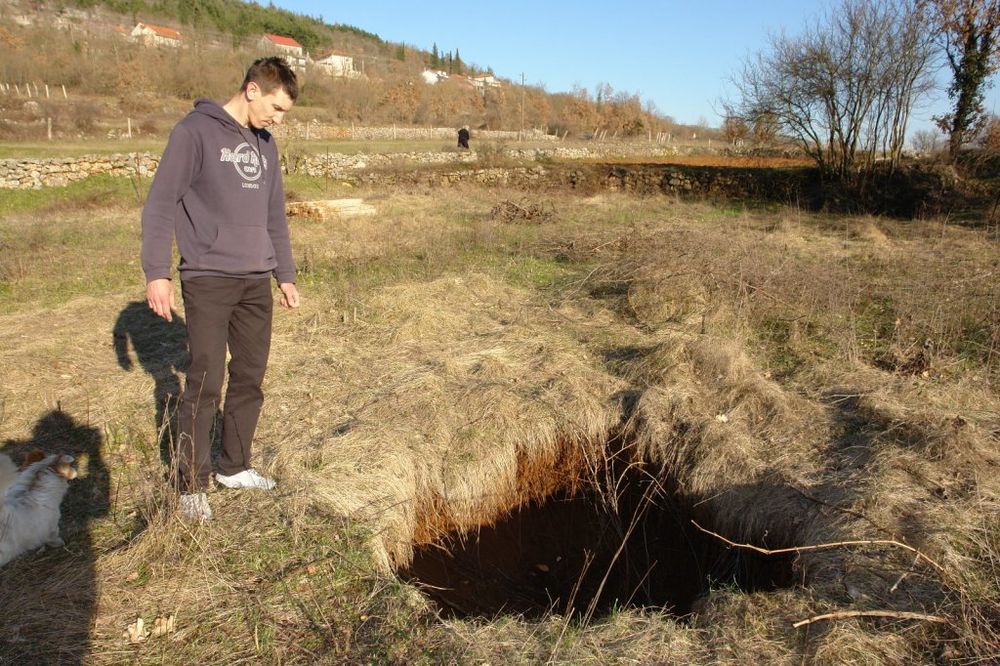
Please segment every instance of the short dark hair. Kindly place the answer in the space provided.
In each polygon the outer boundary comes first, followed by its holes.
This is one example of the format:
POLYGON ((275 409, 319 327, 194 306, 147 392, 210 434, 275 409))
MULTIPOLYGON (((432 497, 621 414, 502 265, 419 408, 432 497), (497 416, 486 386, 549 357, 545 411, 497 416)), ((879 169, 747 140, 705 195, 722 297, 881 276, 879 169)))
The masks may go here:
POLYGON ((244 92, 250 82, 256 83, 261 89, 264 94, 269 94, 280 88, 286 92, 293 102, 298 98, 298 83, 296 75, 284 59, 276 56, 257 59, 247 71, 240 89, 244 92))

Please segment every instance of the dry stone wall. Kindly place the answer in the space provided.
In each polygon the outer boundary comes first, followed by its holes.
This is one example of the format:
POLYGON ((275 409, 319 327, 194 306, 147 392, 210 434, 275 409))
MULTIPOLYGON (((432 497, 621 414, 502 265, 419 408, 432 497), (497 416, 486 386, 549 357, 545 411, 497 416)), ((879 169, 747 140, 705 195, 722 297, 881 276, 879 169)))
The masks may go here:
MULTIPOLYGON (((286 171, 338 178, 342 181, 386 187, 396 185, 447 186, 460 183, 521 188, 536 192, 550 188, 569 189, 589 193, 612 190, 641 194, 666 194, 693 198, 746 199, 792 203, 811 208, 870 212, 905 217, 995 209, 995 188, 960 180, 953 171, 919 163, 886 175, 863 191, 821 182, 816 168, 768 169, 672 165, 587 163, 616 153, 636 157, 642 150, 634 144, 626 147, 570 148, 559 147, 531 150, 515 150, 493 155, 451 151, 394 154, 285 156, 286 171), (503 163, 495 157, 511 158, 521 164, 503 163)), ((65 185, 97 174, 152 177, 158 164, 158 157, 148 153, 128 153, 56 159, 0 159, 0 189, 32 189, 65 185)))
POLYGON ((107 155, 91 155, 74 158, 52 158, 6 159, 0 160, 0 189, 39 189, 43 187, 65 186, 93 175, 105 174, 119 177, 136 176, 147 177, 153 175, 160 159, 149 153, 124 153, 107 155))
POLYGON ((630 156, 660 156, 665 157, 678 154, 676 148, 660 145, 607 144, 593 147, 559 147, 527 149, 507 149, 497 153, 480 151, 456 151, 361 154, 347 154, 337 153, 302 155, 288 155, 285 164, 286 171, 319 177, 348 178, 353 173, 369 170, 396 170, 414 165, 457 165, 495 162, 501 160, 516 162, 538 162, 545 163, 553 161, 595 159, 630 156))
MULTIPOLYGON (((455 151, 357 154, 332 153, 301 156, 289 151, 283 157, 283 165, 286 172, 317 176, 344 178, 361 171, 395 169, 437 165, 459 165, 493 161, 499 158, 515 161, 575 160, 628 155, 675 155, 675 149, 666 146, 625 144, 605 144, 592 147, 556 147, 540 149, 514 149, 491 153, 480 151, 455 151)), ((151 177, 159 164, 159 155, 132 152, 107 155, 87 155, 74 158, 32 158, 0 160, 0 189, 38 189, 43 187, 64 186, 92 175, 105 174, 124 177, 132 176, 151 177)))
MULTIPOLYGON (((379 140, 441 140, 457 144, 457 128, 388 127, 342 126, 314 121, 287 121, 273 130, 277 139, 306 139, 315 140, 346 139, 370 141, 379 140)), ((559 137, 536 130, 524 130, 520 136, 518 131, 475 130, 471 133, 473 141, 516 141, 520 139, 533 142, 558 141, 559 137)))
POLYGON ((777 170, 686 166, 581 164, 555 163, 535 166, 408 170, 362 171, 348 176, 345 180, 353 183, 385 187, 398 186, 448 186, 464 183, 479 185, 516 187, 537 193, 547 189, 574 190, 587 194, 605 191, 623 191, 641 195, 664 194, 688 197, 729 198, 793 202, 815 187, 817 174, 814 169, 777 170))

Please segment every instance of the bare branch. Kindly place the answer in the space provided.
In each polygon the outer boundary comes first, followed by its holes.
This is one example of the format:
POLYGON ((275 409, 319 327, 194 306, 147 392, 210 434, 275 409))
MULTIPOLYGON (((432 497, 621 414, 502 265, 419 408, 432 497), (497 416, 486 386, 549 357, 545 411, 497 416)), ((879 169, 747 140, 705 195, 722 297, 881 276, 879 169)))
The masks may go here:
POLYGON ((905 549, 930 565, 942 574, 946 574, 945 568, 913 547, 896 540, 857 540, 827 543, 776 549, 768 549, 749 544, 736 543, 717 533, 711 531, 699 525, 696 521, 692 520, 692 524, 699 530, 716 538, 733 547, 742 548, 769 555, 810 552, 845 547, 880 545, 889 545, 905 549))
POLYGON ((825 174, 843 180, 853 179, 879 159, 888 159, 894 169, 901 158, 908 120, 915 102, 931 89, 930 63, 933 39, 927 27, 927 16, 918 0, 842 0, 838 6, 806 27, 800 36, 772 35, 767 48, 745 62, 741 74, 733 82, 742 101, 728 106, 750 127, 764 114, 774 119, 782 132, 799 142, 825 174))
POLYGON ((874 611, 842 611, 823 614, 815 616, 795 622, 792 626, 796 628, 820 621, 832 619, 841 619, 857 617, 874 617, 917 620, 932 622, 937 623, 950 624, 946 618, 939 616, 913 612, 899 611, 895 611, 873 610, 874 611))

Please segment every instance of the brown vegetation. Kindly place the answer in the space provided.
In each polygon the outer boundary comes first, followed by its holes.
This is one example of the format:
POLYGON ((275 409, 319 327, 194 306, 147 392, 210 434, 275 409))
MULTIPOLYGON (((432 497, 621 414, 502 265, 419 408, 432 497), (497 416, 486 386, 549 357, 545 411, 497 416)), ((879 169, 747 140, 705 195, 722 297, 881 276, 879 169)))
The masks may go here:
MULTIPOLYGON (((260 466, 281 480, 279 495, 212 493, 217 520, 204 529, 177 522, 159 458, 156 403, 174 390, 184 354, 182 333, 152 319, 143 306, 134 256, 136 205, 127 201, 75 214, 72 195, 59 207, 10 213, 0 228, 2 246, 19 260, 4 273, 2 435, 7 453, 37 444, 81 452, 79 491, 65 512, 67 549, 20 560, 0 572, 3 597, 1 655, 86 655, 87 662, 356 661, 636 661, 826 663, 857 659, 878 664, 991 657, 997 648, 997 460, 1000 300, 993 274, 999 257, 990 232, 943 224, 683 204, 657 197, 545 195, 556 213, 546 225, 501 224, 490 215, 498 201, 521 201, 519 193, 460 187, 446 197, 420 188, 407 192, 359 191, 380 213, 365 219, 295 219, 294 232, 305 305, 278 318, 259 444, 260 466), (575 593, 551 587, 554 605, 532 620, 471 615, 442 620, 410 583, 392 577, 420 546, 458 550, 507 515, 559 499, 581 498, 593 506, 611 559, 593 561, 575 593), (683 622, 655 601, 671 579, 654 567, 634 572, 641 551, 679 540, 696 553, 690 614, 683 622), (854 541, 875 543, 819 549, 776 561, 739 556, 712 537, 695 537, 689 519, 733 541, 771 549, 854 541), (136 619, 175 616, 175 632, 132 645, 122 634, 136 619), (796 629, 792 624, 830 613, 831 617, 796 629)), ((578 554, 549 550, 546 560, 521 562, 519 583, 559 578, 578 554)), ((319 182, 296 179, 289 184, 309 199, 342 195, 319 182)))
POLYGON ((711 154, 702 154, 638 157, 624 157, 619 159, 609 158, 601 158, 600 163, 628 163, 699 166, 741 168, 754 168, 769 169, 811 166, 814 162, 802 157, 786 157, 770 156, 711 154))
MULTIPOLYGON (((35 26, 22 27, 0 13, 0 38, 5 54, 0 83, 65 86, 73 100, 62 112, 59 100, 33 99, 47 108, 31 110, 33 118, 54 117, 57 136, 94 135, 95 121, 131 117, 137 124, 166 133, 195 97, 226 98, 239 83, 246 65, 260 55, 255 36, 240 40, 199 29, 185 29, 184 48, 146 48, 126 40, 114 27, 131 26, 132 18, 92 8, 86 20, 64 20, 61 29, 50 25, 54 15, 40 11, 35 26), (90 105, 81 113, 72 114, 81 104, 90 105), (115 105, 102 108, 105 101, 115 105)), ((339 34, 364 77, 360 78, 333 78, 312 67, 304 75, 296 115, 346 124, 446 126, 501 130, 542 128, 557 134, 583 135, 599 131, 623 138, 662 133, 680 134, 683 128, 667 118, 645 111, 638 96, 614 91, 606 84, 594 96, 582 88, 570 94, 550 94, 540 87, 504 81, 501 88, 476 89, 467 79, 454 77, 429 86, 419 74, 426 65, 422 56, 400 60, 380 54, 385 44, 374 45, 356 34, 339 34)), ((28 96, 0 93, 0 111, 6 119, 20 120, 28 96)), ((23 128, 0 124, 0 139, 40 138, 45 128, 23 128)))

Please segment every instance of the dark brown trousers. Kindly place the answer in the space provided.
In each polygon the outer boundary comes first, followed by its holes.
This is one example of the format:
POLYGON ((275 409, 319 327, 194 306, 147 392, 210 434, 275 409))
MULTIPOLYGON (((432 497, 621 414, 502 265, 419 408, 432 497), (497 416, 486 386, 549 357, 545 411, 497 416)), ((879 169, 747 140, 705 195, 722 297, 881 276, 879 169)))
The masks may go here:
POLYGON ((222 451, 218 472, 229 476, 251 467, 251 445, 263 402, 262 384, 269 355, 273 304, 270 280, 220 277, 196 277, 181 281, 191 360, 179 408, 177 454, 178 486, 182 492, 202 492, 209 486, 211 470, 211 436, 213 422, 218 409, 224 377, 227 344, 230 353, 229 378, 222 417, 222 451))

